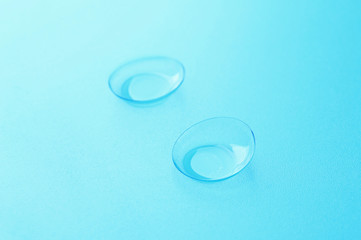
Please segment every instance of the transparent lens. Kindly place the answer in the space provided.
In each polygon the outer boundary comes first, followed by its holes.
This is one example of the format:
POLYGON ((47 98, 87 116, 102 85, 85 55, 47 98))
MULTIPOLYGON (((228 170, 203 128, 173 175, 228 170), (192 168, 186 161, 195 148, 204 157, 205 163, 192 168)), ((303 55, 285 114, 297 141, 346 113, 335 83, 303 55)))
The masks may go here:
POLYGON ((165 57, 153 57, 149 58, 144 58, 127 63, 121 66, 112 73, 109 79, 109 86, 113 93, 122 99, 137 103, 145 103, 159 100, 168 96, 176 90, 181 84, 184 78, 184 68, 182 64, 176 60, 165 57))
POLYGON ((224 179, 233 176, 245 167, 251 159, 253 155, 255 147, 255 139, 252 131, 249 126, 240 120, 233 118, 220 117, 205 120, 193 125, 180 136, 174 145, 172 154, 175 166, 184 174, 189 177, 199 180, 208 181, 215 181, 224 179))

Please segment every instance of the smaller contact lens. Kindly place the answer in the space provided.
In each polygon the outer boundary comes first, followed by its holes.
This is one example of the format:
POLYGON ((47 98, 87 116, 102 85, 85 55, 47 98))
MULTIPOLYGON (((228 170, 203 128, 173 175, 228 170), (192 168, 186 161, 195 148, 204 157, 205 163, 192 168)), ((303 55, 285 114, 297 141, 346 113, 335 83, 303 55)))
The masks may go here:
POLYGON ((149 57, 132 61, 121 66, 114 71, 109 78, 109 86, 112 92, 121 99, 137 103, 147 103, 156 101, 167 97, 179 88, 183 81, 185 72, 182 64, 177 60, 166 57, 149 57))

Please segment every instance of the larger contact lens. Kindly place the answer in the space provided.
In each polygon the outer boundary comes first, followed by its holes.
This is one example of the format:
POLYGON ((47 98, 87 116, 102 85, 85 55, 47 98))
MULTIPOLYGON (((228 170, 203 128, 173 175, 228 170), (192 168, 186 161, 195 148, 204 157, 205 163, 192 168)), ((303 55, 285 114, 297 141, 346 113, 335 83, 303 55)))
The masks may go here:
POLYGON ((165 57, 151 57, 137 60, 122 65, 112 73, 109 79, 109 87, 115 95, 125 100, 137 103, 144 103, 153 102, 164 98, 174 92, 181 84, 184 78, 184 67, 179 61, 165 57))
POLYGON ((240 120, 234 118, 224 117, 219 117, 202 121, 190 127, 179 137, 174 145, 172 155, 174 163, 178 170, 187 176, 198 180, 209 181, 215 181, 225 179, 234 175, 244 168, 249 162, 253 155, 255 147, 255 140, 254 135, 249 126, 240 120))

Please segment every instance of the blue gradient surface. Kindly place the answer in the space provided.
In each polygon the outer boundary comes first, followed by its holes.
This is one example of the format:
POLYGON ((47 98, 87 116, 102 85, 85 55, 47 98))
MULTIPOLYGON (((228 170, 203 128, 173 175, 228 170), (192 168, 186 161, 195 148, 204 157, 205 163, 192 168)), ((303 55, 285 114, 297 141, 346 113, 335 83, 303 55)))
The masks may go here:
POLYGON ((47 239, 321 239, 361 239, 361 231, 361 1, 308 0, 304 1, 104 1, 19 1, 1 0, 0 5, 0 240, 47 239), (214 183, 197 182, 182 175, 173 165, 171 155, 173 143, 186 128, 200 120, 217 116, 237 117, 250 125, 256 136, 257 148, 252 162, 236 176, 225 181, 214 183), (158 105, 146 108, 134 107, 115 97, 108 88, 107 81, 110 74, 119 64, 140 57, 154 55, 170 56, 180 60, 186 68, 185 81, 178 91, 158 105))

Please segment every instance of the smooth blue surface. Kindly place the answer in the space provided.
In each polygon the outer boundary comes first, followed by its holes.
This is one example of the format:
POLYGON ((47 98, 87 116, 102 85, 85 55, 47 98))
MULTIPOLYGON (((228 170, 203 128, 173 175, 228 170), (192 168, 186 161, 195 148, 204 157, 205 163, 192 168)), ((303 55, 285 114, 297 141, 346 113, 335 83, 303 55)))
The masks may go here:
POLYGON ((216 239, 361 239, 361 1, 300 1, 74 1, 19 1, 1 0, 0 5, 0 239, 216 239), (250 125, 257 139, 257 147, 254 159, 240 174, 223 182, 205 183, 194 181, 180 174, 173 165, 171 157, 172 145, 182 131, 195 122, 214 116, 231 116, 241 119, 250 125), (178 91, 161 104, 147 108, 136 108, 114 97, 107 85, 108 76, 119 64, 135 58, 151 55, 164 55, 179 59, 186 68, 185 82, 178 91))

